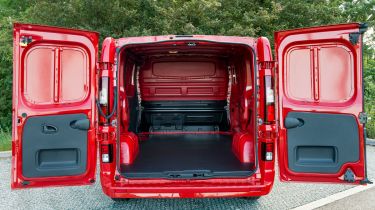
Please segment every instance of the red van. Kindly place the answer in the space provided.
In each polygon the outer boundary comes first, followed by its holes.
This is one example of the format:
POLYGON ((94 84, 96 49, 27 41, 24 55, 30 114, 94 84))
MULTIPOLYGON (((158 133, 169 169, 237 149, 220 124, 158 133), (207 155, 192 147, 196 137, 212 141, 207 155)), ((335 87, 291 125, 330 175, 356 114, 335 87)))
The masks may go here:
POLYGON ((275 33, 276 59, 273 59, 269 40, 263 36, 259 38, 203 35, 175 35, 119 38, 104 38, 99 59, 98 54, 99 34, 95 32, 17 23, 14 28, 13 127, 11 188, 25 188, 59 186, 88 185, 96 181, 97 159, 100 166, 100 180, 104 193, 112 198, 233 197, 258 197, 269 193, 274 183, 276 152, 281 181, 320 182, 362 184, 369 183, 366 173, 365 136, 366 116, 363 105, 362 56, 363 34, 366 29, 364 24, 355 23, 289 30, 275 33))

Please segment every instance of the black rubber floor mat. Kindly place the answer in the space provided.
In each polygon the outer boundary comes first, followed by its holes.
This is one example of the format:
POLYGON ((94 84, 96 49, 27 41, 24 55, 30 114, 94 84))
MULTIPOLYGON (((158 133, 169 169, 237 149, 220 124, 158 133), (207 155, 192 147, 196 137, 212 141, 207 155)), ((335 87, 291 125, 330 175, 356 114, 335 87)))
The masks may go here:
POLYGON ((132 165, 121 165, 121 171, 123 176, 129 178, 199 178, 222 177, 238 177, 249 176, 254 168, 254 164, 249 164, 241 163, 234 155, 231 150, 232 136, 228 135, 212 134, 181 134, 177 135, 150 135, 149 139, 140 142, 140 151, 135 161, 132 165))

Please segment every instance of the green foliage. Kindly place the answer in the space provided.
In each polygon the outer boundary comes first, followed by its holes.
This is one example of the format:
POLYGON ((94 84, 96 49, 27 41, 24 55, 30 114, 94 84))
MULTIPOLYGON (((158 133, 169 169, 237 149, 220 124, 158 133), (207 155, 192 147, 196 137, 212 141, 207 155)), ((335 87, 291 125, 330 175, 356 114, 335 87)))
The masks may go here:
POLYGON ((366 111, 370 118, 367 124, 366 125, 367 131, 367 135, 371 138, 375 138, 375 54, 374 50, 368 49, 368 48, 364 50, 364 71, 365 93, 365 107, 366 111))
POLYGON ((11 137, 10 132, 7 132, 0 130, 0 151, 6 151, 11 149, 11 137))
POLYGON ((1 0, 0 3, 0 132, 2 132, 9 129, 11 125, 11 117, 12 113, 11 109, 12 105, 12 65, 13 67, 12 58, 12 25, 14 21, 14 17, 18 16, 18 9, 13 7, 9 2, 5 0, 1 0))
MULTIPOLYGON (((375 0, 240 0, 114 0, 110 1, 96 0, 29 0, 25 1, 17 0, 0 0, 0 129, 10 129, 11 123, 12 54, 12 25, 15 21, 99 31, 102 39, 108 36, 116 38, 123 37, 148 35, 183 34, 233 35, 240 36, 266 36, 272 41, 274 31, 302 27, 349 22, 367 22, 371 28, 375 25, 375 0)), ((375 93, 374 58, 375 54, 373 49, 366 48, 364 65, 365 69, 366 101, 366 110, 372 119, 368 125, 368 134, 375 139, 375 93)), ((374 43, 375 36, 368 37, 368 43, 374 43)))

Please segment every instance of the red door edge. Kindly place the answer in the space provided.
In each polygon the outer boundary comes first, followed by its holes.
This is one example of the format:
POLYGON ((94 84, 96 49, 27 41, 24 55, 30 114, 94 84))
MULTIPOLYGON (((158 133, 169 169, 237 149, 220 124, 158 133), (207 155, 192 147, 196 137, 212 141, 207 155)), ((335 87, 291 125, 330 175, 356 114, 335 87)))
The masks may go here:
POLYGON ((12 155, 11 188, 27 188, 38 187, 83 185, 95 183, 96 157, 96 108, 95 104, 96 92, 96 77, 95 73, 97 58, 99 36, 97 32, 29 24, 15 23, 13 37, 13 105, 12 138, 12 155))

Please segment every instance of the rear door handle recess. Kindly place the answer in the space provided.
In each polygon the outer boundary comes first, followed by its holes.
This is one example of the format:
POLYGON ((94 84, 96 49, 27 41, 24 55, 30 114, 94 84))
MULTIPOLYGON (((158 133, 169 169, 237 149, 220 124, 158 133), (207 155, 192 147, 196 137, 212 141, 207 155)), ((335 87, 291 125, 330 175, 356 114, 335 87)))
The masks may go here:
POLYGON ((83 119, 79 120, 75 120, 70 123, 70 127, 74 129, 84 130, 88 130, 90 127, 90 123, 89 119, 83 119))
POLYGON ((46 134, 52 134, 57 132, 58 130, 56 126, 50 125, 42 125, 42 132, 46 134))
POLYGON ((301 118, 288 117, 286 118, 285 119, 284 124, 285 128, 290 129, 303 126, 304 124, 304 120, 300 119, 301 118))

